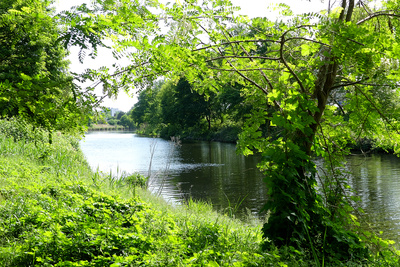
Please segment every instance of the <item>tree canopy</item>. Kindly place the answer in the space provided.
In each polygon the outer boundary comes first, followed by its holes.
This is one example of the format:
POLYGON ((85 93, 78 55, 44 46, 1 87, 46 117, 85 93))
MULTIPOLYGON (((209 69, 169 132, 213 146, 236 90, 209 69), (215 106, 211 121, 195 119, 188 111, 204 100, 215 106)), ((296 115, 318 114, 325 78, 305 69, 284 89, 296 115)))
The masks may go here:
POLYGON ((73 77, 68 68, 69 62, 65 59, 67 52, 60 40, 61 28, 54 16, 54 12, 49 7, 51 1, 35 0, 24 1, 12 0, 8 0, 0 2, 0 116, 9 117, 18 116, 24 118, 37 127, 42 127, 48 130, 76 130, 85 125, 86 119, 91 110, 94 103, 92 94, 81 90, 76 84, 73 77))

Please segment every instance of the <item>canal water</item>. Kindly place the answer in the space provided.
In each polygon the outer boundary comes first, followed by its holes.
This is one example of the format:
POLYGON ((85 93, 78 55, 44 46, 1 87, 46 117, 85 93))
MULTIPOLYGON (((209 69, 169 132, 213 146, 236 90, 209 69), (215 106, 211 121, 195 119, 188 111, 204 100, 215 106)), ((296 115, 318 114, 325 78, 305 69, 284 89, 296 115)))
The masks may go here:
MULTIPOLYGON (((199 141, 179 144, 158 138, 141 137, 131 132, 89 132, 81 143, 82 150, 93 169, 119 176, 124 172, 129 173, 137 172, 152 177, 150 189, 154 192, 158 192, 169 202, 176 204, 189 198, 211 202, 215 209, 227 212, 233 212, 239 217, 249 213, 257 216, 266 200, 267 189, 263 181, 263 175, 257 168, 257 164, 260 160, 259 156, 245 157, 237 154, 235 145, 227 143, 199 141)), ((346 167, 349 172, 348 181, 357 196, 361 197, 360 207, 366 212, 360 219, 368 223, 372 230, 383 232, 383 237, 400 242, 400 159, 392 155, 373 155, 367 156, 358 155, 348 157, 346 167)))

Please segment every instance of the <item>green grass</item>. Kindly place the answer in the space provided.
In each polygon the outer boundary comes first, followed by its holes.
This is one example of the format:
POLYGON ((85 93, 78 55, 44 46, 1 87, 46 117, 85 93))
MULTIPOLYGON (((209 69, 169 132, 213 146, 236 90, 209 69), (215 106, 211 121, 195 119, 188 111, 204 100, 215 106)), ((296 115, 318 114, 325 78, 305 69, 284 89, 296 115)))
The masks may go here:
MULTIPOLYGON (((250 217, 247 221, 240 221, 215 212, 210 204, 190 200, 184 205, 170 205, 163 200, 140 188, 146 182, 136 175, 124 176, 120 179, 92 172, 79 149, 77 138, 58 134, 54 135, 54 145, 48 145, 45 141, 46 134, 39 134, 33 139, 0 133, 0 266, 210 266, 313 266, 314 261, 304 253, 287 248, 262 251, 261 221, 250 217)), ((396 257, 392 252, 386 250, 382 252, 385 257, 369 260, 364 266, 397 266, 396 257)), ((330 266, 361 266, 360 263, 336 262, 330 266)))
POLYGON ((135 193, 129 179, 116 180, 91 171, 82 156, 81 152, 75 148, 62 136, 55 136, 53 145, 42 143, 27 142, 0 135, 0 266, 242 266, 259 266, 264 260, 264 256, 259 250, 259 244, 261 240, 260 225, 248 225, 221 215, 214 212, 209 204, 189 202, 188 206, 173 207, 143 190, 136 188, 135 193))

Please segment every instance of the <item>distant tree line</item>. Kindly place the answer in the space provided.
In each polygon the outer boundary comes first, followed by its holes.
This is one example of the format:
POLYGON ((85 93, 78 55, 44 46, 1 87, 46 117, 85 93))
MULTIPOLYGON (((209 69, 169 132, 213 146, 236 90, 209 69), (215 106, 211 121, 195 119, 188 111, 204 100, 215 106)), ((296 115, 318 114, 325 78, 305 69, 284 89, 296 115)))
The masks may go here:
POLYGON ((167 81, 158 81, 152 86, 140 92, 137 103, 133 107, 127 114, 131 119, 138 133, 146 135, 155 135, 167 138, 171 136, 179 136, 190 139, 210 139, 226 141, 236 141, 240 130, 246 117, 250 113, 252 106, 240 93, 240 89, 238 85, 225 84, 222 91, 209 92, 205 95, 193 90, 192 86, 185 78, 181 78, 178 82, 167 81))
POLYGON ((116 112, 113 116, 111 110, 105 107, 102 111, 98 112, 96 118, 92 119, 89 120, 88 125, 90 127, 96 124, 110 125, 113 126, 119 125, 124 127, 125 129, 130 130, 134 130, 135 126, 133 121, 131 117, 131 111, 127 112, 120 111, 116 112))

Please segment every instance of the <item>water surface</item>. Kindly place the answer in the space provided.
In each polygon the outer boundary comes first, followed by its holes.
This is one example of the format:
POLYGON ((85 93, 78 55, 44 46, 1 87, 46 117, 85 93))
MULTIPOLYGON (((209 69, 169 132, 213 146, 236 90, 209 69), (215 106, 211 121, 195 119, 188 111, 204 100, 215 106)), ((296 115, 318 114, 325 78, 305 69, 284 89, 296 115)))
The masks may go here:
POLYGON ((265 202, 266 188, 263 182, 263 176, 256 166, 259 161, 259 157, 245 157, 237 154, 235 144, 200 141, 183 143, 179 146, 172 142, 158 138, 141 137, 133 133, 125 132, 91 132, 86 135, 85 140, 81 142, 81 147, 92 168, 117 175, 124 171, 129 173, 138 172, 144 175, 153 177, 151 187, 155 192, 161 189, 161 195, 170 202, 177 202, 191 198, 211 202, 216 209, 234 209, 238 215, 249 212, 258 214, 265 202))
MULTIPOLYGON (((237 155, 235 144, 201 141, 184 143, 180 146, 175 146, 173 142, 157 138, 140 137, 133 133, 125 132, 92 132, 87 134, 85 140, 81 142, 82 149, 93 169, 98 169, 105 172, 112 172, 114 176, 123 171, 130 173, 137 172, 154 177, 151 188, 154 193, 161 189, 161 195, 171 203, 176 203, 190 198, 211 202, 216 209, 226 211, 231 208, 238 217, 248 212, 258 214, 266 200, 267 189, 263 181, 263 176, 258 170, 256 166, 260 160, 258 156, 246 157, 237 155)), ((392 155, 349 156, 346 168, 349 172, 348 181, 354 190, 354 194, 361 198, 360 206, 366 213, 359 219, 376 231, 383 231, 383 236, 400 242, 400 159, 392 155)))

